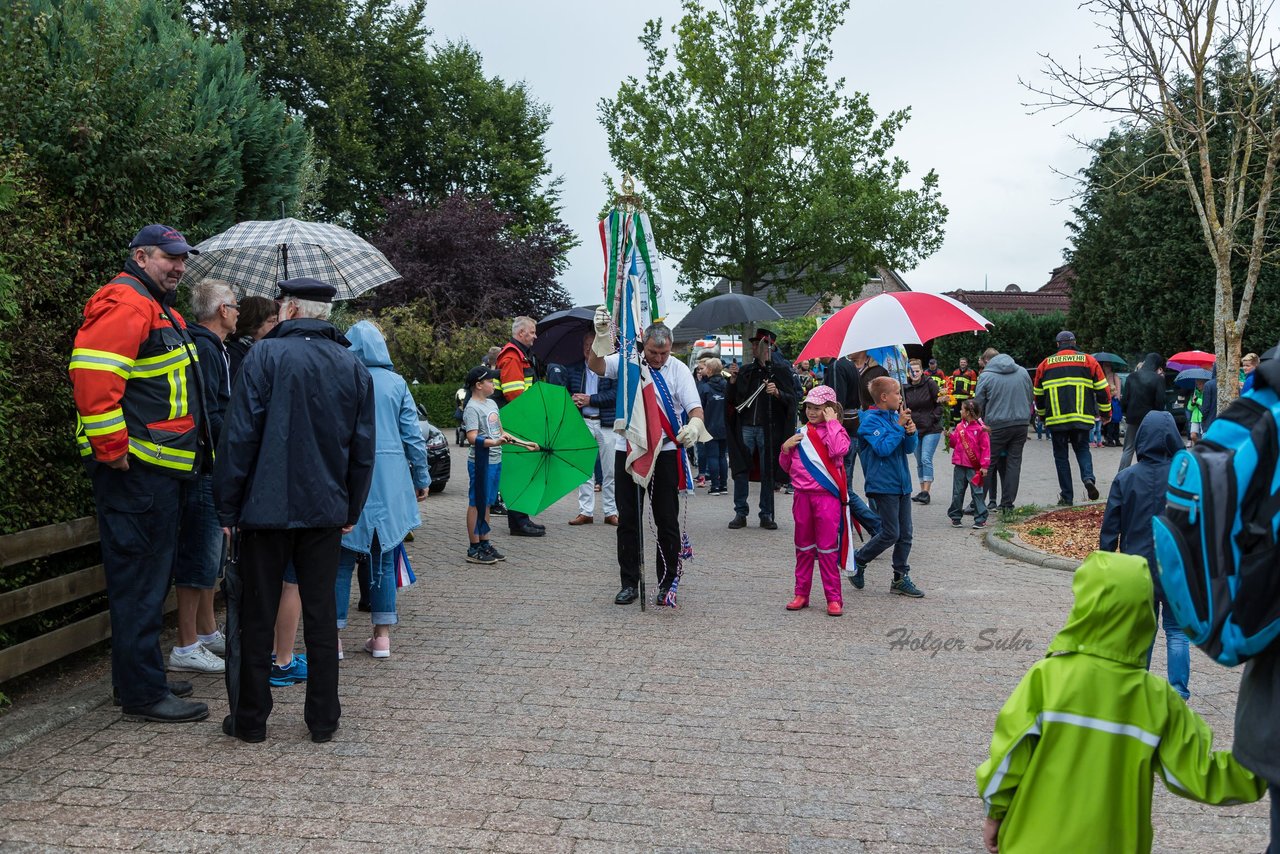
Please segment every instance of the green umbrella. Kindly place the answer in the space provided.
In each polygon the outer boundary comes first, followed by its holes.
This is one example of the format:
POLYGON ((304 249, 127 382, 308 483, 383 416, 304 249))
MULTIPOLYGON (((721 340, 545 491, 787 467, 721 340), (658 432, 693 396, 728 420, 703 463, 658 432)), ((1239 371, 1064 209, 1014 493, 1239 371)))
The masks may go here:
POLYGON ((537 444, 538 450, 531 450, 515 445, 504 446, 500 481, 501 494, 508 507, 530 515, 537 514, 593 477, 598 451, 597 443, 567 391, 562 387, 539 381, 501 410, 504 432, 537 444))

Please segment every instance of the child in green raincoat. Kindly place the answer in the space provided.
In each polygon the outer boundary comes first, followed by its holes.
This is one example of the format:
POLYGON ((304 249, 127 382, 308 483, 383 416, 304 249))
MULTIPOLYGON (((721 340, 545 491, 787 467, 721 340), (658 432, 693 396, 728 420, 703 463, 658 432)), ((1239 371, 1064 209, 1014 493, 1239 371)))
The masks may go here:
POLYGON ((1066 624, 1049 646, 1048 655, 1029 670, 998 714, 988 760, 977 769, 977 786, 987 808, 983 842, 992 854, 1121 851, 1139 854, 1151 851, 1153 775, 1159 775, 1167 788, 1181 797, 1212 804, 1254 802, 1265 794, 1266 783, 1238 764, 1229 752, 1212 750, 1213 732, 1165 680, 1146 671, 1146 655, 1155 634, 1152 582, 1145 558, 1094 551, 1074 573, 1074 603, 1066 624))

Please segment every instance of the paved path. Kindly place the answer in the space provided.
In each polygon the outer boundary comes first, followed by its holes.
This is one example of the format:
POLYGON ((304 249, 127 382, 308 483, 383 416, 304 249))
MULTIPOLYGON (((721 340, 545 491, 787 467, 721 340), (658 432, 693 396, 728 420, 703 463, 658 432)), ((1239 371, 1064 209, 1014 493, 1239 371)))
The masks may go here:
MULTIPOLYGON (((565 526, 574 511, 567 500, 541 515, 550 532, 541 540, 495 538, 510 560, 493 569, 463 563, 465 468, 456 452, 453 482, 426 505, 427 524, 411 548, 420 582, 403 597, 390 661, 353 654, 341 665, 342 727, 332 744, 311 745, 302 720, 302 687, 280 689, 266 744, 246 745, 221 736, 218 724, 225 710, 220 678, 199 677, 196 694, 214 710, 208 723, 177 726, 125 722, 106 704, 0 758, 0 849, 84 847, 166 851, 368 851, 372 849, 542 851, 980 852, 981 808, 973 772, 984 757, 996 710, 1060 625, 1070 604, 1070 574, 998 558, 981 547, 979 532, 948 527, 944 501, 917 510, 913 576, 928 596, 917 602, 888 594, 889 570, 883 558, 871 566, 865 591, 846 590, 846 617, 832 620, 818 608, 788 614, 792 577, 790 498, 778 496, 780 531, 728 531, 730 498, 697 496, 688 513, 697 558, 682 585, 678 612, 617 608, 613 528, 565 526), (933 654, 891 649, 889 632, 964 640, 965 649, 933 654), (1030 643, 979 650, 984 636, 1030 643)), ((1157 787, 1154 819, 1158 851, 1261 851, 1265 846, 1265 804, 1211 809, 1176 799, 1157 787)), ((1217 667, 1193 653, 1192 703, 1229 746, 1238 673, 1217 667)), ((1056 492, 1048 445, 1031 440, 1020 502, 1050 503, 1056 492)), ((1114 473, 1118 450, 1095 451, 1099 473, 1114 473)), ((358 649, 367 634, 362 626, 344 632, 346 649, 358 649)), ((952 470, 939 452, 939 486, 948 496, 952 470)))

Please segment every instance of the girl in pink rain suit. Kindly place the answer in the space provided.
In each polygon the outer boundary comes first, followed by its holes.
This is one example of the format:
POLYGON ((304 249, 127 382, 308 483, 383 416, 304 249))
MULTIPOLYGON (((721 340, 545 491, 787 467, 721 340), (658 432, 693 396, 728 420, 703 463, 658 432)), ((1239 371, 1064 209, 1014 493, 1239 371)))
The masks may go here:
POLYGON ((840 573, 842 526, 846 543, 852 533, 842 500, 837 493, 845 487, 843 461, 850 445, 849 437, 840 421, 840 410, 833 388, 823 385, 812 389, 804 400, 807 424, 783 444, 779 458, 780 464, 790 475, 794 490, 793 511, 795 529, 796 569, 795 598, 786 606, 789 611, 807 608, 812 585, 813 563, 817 558, 829 616, 842 615, 842 602, 840 573))

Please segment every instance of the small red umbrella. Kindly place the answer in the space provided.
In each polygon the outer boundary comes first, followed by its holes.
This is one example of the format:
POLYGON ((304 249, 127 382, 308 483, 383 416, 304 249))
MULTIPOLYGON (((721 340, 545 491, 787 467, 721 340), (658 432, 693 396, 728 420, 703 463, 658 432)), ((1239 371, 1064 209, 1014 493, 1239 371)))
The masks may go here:
POLYGON ((1166 363, 1167 367, 1177 371, 1185 370, 1189 368, 1211 368, 1217 359, 1214 354, 1199 350, 1179 352, 1169 357, 1166 363))
POLYGON ((887 346, 924 343, 940 336, 962 332, 983 331, 991 325, 983 316, 962 303, 946 295, 920 292, 895 292, 881 294, 845 306, 824 323, 796 357, 796 361, 825 357, 840 357, 853 352, 887 346))

